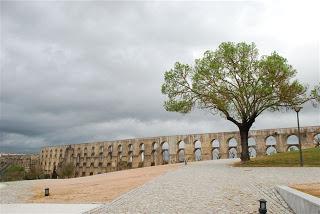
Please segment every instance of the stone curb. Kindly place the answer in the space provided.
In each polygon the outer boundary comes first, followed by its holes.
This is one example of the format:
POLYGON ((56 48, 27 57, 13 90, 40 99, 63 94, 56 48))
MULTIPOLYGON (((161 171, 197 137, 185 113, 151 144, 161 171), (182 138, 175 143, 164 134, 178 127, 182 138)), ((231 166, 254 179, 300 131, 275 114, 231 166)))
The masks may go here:
POLYGON ((276 189, 278 192, 287 203, 292 210, 297 214, 307 214, 305 213, 312 214, 320 214, 320 198, 307 194, 289 187, 285 186, 277 186, 276 189))

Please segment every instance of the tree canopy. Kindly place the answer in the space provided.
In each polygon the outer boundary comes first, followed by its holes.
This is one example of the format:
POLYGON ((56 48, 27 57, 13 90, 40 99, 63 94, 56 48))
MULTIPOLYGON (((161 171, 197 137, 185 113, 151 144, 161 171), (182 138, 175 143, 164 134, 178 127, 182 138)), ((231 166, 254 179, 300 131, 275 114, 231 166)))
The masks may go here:
POLYGON ((313 90, 311 92, 312 98, 313 98, 315 102, 314 104, 316 105, 316 103, 320 104, 320 82, 319 84, 315 86, 313 90))
POLYGON ((268 109, 273 110, 278 110, 284 107, 289 107, 300 105, 310 99, 306 94, 307 87, 301 84, 298 80, 294 79, 296 71, 287 61, 284 57, 280 56, 277 52, 273 52, 269 55, 259 57, 259 52, 254 43, 248 44, 243 42, 239 43, 225 42, 220 44, 217 50, 213 51, 207 50, 201 59, 196 59, 194 65, 190 65, 176 62, 173 68, 165 72, 164 77, 165 81, 162 86, 162 93, 166 95, 168 99, 165 101, 164 106, 167 111, 173 111, 183 113, 188 113, 194 108, 207 109, 214 113, 218 113, 239 127, 244 160, 248 159, 247 137, 241 134, 241 131, 247 133, 257 117, 264 111, 268 109))

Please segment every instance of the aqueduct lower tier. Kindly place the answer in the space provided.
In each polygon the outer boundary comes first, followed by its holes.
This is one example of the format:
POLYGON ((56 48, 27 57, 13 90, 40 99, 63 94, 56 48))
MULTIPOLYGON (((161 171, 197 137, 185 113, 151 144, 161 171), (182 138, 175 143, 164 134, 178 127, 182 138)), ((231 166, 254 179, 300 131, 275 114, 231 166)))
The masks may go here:
MULTIPOLYGON (((64 163, 72 163, 75 167, 75 177, 83 176, 125 169, 181 162, 185 160, 192 161, 209 160, 223 158, 238 158, 241 151, 239 132, 223 132, 221 133, 214 133, 183 135, 154 137, 146 138, 98 142, 57 146, 45 147, 40 150, 40 162, 42 169, 48 174, 52 174, 54 167, 59 168, 64 163)), ((298 149, 298 132, 297 128, 280 128, 278 129, 255 130, 249 131, 249 149, 251 157, 267 155, 277 152, 282 152, 298 149)), ((301 138, 302 148, 308 148, 317 146, 316 142, 320 140, 320 126, 301 127, 301 138)))

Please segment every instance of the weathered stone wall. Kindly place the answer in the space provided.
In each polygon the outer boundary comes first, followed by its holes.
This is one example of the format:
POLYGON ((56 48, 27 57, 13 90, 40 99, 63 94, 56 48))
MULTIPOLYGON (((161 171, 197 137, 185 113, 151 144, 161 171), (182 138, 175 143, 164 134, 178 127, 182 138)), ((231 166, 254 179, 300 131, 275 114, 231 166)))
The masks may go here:
POLYGON ((1 172, 7 168, 8 166, 13 164, 22 166, 28 173, 32 167, 35 167, 39 165, 39 155, 5 155, 0 157, 0 172, 1 172))
MULTIPOLYGON (((219 158, 230 158, 230 152, 232 148, 236 149, 238 158, 241 151, 239 132, 223 132, 221 133, 212 133, 184 135, 168 136, 123 140, 98 142, 57 146, 47 147, 41 149, 40 154, 40 163, 45 173, 51 174, 55 166, 58 167, 63 163, 73 163, 76 169, 75 177, 83 176, 125 169, 179 162, 178 155, 179 149, 178 145, 183 140, 185 144, 184 151, 184 158, 189 161, 196 161, 195 149, 195 141, 201 141, 201 160, 209 160, 213 159, 213 151, 212 140, 218 140, 220 144, 216 149, 219 151, 219 158), (233 138, 237 141, 237 146, 229 146, 229 140, 233 138), (169 146, 168 150, 162 149, 162 145, 167 142, 169 146), (169 154, 169 160, 165 162, 167 150, 169 154)), ((279 129, 253 130, 249 132, 249 138, 254 139, 255 144, 250 147, 255 151, 257 156, 266 155, 267 148, 271 145, 266 145, 266 141, 267 137, 272 136, 276 139, 276 144, 271 146, 279 152, 286 152, 290 146, 287 142, 288 137, 292 135, 298 136, 297 128, 281 128, 279 129)), ((320 134, 320 126, 313 126, 311 127, 305 127, 301 128, 301 138, 302 148, 306 148, 315 147, 314 140, 315 135, 320 134)), ((299 141, 295 141, 295 146, 298 142, 299 141)))

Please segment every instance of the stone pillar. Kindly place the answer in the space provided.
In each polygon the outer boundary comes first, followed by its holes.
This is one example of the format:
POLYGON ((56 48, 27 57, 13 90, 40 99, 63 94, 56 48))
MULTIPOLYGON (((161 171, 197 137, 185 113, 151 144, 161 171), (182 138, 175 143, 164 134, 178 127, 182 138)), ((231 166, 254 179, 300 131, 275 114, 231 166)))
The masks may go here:
POLYGON ((287 142, 287 136, 288 138, 287 134, 279 134, 275 136, 277 142, 276 145, 277 152, 286 152, 288 147, 287 142))
POLYGON ((229 137, 225 136, 225 133, 222 133, 218 135, 217 140, 219 140, 220 144, 219 150, 221 159, 228 159, 228 148, 229 150, 228 142, 228 138, 229 137))
POLYGON ((260 156, 265 156, 266 154, 266 150, 267 148, 265 140, 268 136, 265 136, 261 134, 255 136, 254 137, 256 141, 256 147, 257 157, 260 156))
POLYGON ((202 135, 200 139, 201 139, 201 141, 202 145, 201 143, 202 160, 211 160, 212 158, 211 149, 212 151, 211 146, 211 138, 207 135, 202 135))

